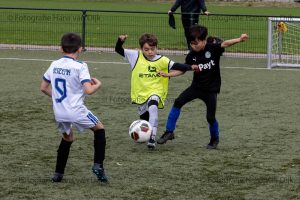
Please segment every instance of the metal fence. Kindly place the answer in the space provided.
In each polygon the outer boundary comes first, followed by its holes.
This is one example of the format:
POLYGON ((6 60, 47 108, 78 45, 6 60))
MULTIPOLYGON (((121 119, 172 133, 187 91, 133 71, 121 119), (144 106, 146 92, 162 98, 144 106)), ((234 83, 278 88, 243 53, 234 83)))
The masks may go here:
MULTIPOLYGON (((50 9, 12 8, 3 8, 2 6, 0 16, 0 48, 48 49, 53 50, 57 50, 62 35, 66 32, 76 32, 81 34, 85 48, 90 51, 105 51, 109 52, 114 51, 114 46, 119 34, 125 34, 130 35, 125 45, 126 48, 138 48, 138 39, 141 34, 147 32, 155 34, 158 38, 159 42, 159 49, 172 54, 180 54, 187 51, 183 28, 181 22, 180 13, 175 14, 176 29, 170 28, 168 24, 168 17, 167 13, 153 12, 106 11, 100 10, 50 9)), ((208 27, 209 35, 214 35, 222 37, 224 39, 230 39, 235 37, 239 37, 241 33, 248 33, 250 38, 247 42, 240 45, 236 45, 226 49, 227 55, 243 57, 265 57, 267 50, 267 20, 268 16, 244 15, 229 15, 213 14, 209 16, 200 15, 200 24, 208 27)))

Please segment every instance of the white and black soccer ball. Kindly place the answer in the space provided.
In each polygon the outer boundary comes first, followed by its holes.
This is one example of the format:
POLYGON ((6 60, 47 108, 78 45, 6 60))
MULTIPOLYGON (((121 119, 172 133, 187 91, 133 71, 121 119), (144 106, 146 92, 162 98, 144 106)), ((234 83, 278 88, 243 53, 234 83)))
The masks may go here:
POLYGON ((130 138, 134 140, 136 142, 141 143, 149 141, 151 134, 152 130, 152 126, 151 125, 148 121, 142 120, 137 120, 133 122, 132 123, 129 128, 129 134, 130 138))

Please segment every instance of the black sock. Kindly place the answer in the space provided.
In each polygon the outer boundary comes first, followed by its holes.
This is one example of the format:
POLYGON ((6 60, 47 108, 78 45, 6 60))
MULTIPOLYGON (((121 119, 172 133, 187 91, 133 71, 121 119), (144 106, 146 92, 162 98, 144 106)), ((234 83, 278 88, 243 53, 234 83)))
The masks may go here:
POLYGON ((99 164, 102 169, 103 167, 103 162, 105 158, 105 150, 106 144, 105 131, 104 129, 101 129, 94 131, 94 164, 99 164))
POLYGON ((57 173, 64 174, 64 170, 66 165, 70 150, 70 149, 72 142, 69 142, 65 140, 62 138, 61 142, 57 151, 57 155, 56 168, 55 172, 57 173))
POLYGON ((140 119, 143 120, 149 121, 149 112, 148 111, 146 112, 141 115, 140 114, 140 119))

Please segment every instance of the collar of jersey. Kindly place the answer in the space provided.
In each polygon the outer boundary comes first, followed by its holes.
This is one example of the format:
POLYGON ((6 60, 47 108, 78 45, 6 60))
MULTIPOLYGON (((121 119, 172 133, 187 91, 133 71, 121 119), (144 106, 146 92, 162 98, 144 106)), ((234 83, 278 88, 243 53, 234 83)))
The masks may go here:
POLYGON ((68 58, 74 60, 76 60, 74 58, 67 56, 63 56, 63 58, 68 58))
POLYGON ((162 57, 160 54, 156 54, 154 58, 151 60, 149 60, 142 52, 143 57, 147 60, 153 62, 157 61, 158 60, 162 57))

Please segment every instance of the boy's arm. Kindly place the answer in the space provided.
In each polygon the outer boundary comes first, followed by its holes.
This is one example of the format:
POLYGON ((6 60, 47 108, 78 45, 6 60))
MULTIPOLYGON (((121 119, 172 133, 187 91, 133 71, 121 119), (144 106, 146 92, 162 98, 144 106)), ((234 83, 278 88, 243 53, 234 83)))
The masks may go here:
POLYGON ((191 65, 180 63, 174 63, 171 68, 171 70, 176 70, 185 71, 183 72, 188 71, 192 70, 192 69, 191 65))
POLYGON ((197 65, 192 65, 180 63, 175 63, 171 66, 170 70, 177 70, 185 72, 188 71, 198 71, 199 69, 197 65))
POLYGON ((84 92, 89 95, 93 94, 94 93, 101 87, 101 83, 98 79, 94 78, 91 78, 91 82, 87 82, 83 83, 84 92))
POLYGON ((231 46, 237 43, 246 41, 248 39, 248 35, 246 34, 240 34, 242 35, 238 38, 231 39, 229 40, 225 40, 225 41, 221 43, 221 47, 223 48, 231 46))
POLYGON ((200 5, 200 7, 202 11, 205 15, 209 15, 209 11, 208 13, 207 8, 205 4, 205 0, 199 0, 198 2, 200 5))
MULTIPOLYGON (((179 76, 185 73, 188 70, 176 70, 172 67, 169 73, 166 73, 162 71, 161 70, 158 74, 162 76, 163 77, 174 77, 179 76)), ((188 65, 190 69, 197 73, 200 71, 199 67, 197 67, 199 66, 194 64, 194 65, 183 64, 186 65, 188 65)))
POLYGON ((185 73, 185 71, 177 70, 172 70, 168 73, 166 73, 162 71, 161 70, 158 74, 163 77, 174 77, 179 76, 185 73))
POLYGON ((52 97, 52 90, 50 86, 50 83, 48 81, 44 80, 42 80, 41 84, 40 89, 43 93, 50 97, 52 97))
POLYGON ((171 8, 168 12, 168 14, 175 12, 180 5, 181 5, 182 1, 183 0, 176 0, 174 4, 173 4, 171 8))
POLYGON ((196 65, 192 65, 184 63, 176 63, 172 61, 169 64, 169 69, 172 70, 179 70, 184 72, 188 71, 192 71, 192 70, 197 72, 198 70, 198 66, 196 65))
POLYGON ((115 51, 122 56, 125 57, 125 55, 123 45, 128 36, 126 35, 120 35, 118 38, 115 48, 115 51))

